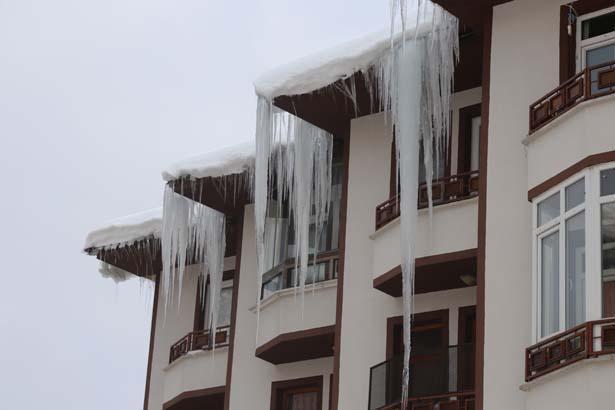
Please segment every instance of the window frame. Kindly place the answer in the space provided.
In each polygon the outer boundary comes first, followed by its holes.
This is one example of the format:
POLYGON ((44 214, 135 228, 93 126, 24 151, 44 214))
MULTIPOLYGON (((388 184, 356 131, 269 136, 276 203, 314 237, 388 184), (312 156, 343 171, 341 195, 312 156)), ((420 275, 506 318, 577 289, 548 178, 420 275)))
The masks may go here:
POLYGON ((615 203, 615 194, 601 196, 601 171, 615 169, 615 162, 610 162, 590 167, 579 172, 532 200, 532 339, 535 344, 566 330, 566 290, 565 286, 566 274, 566 221, 584 211, 585 217, 585 316, 584 322, 604 319, 603 310, 602 253, 602 220, 601 209, 604 204, 615 203), (560 265, 559 276, 560 283, 559 292, 559 330, 549 335, 541 336, 541 308, 542 304, 541 273, 541 257, 540 253, 541 239, 555 232, 559 230, 559 261, 560 265), (538 222, 538 203, 560 192, 560 215, 539 227, 538 222), (585 199, 583 203, 565 212, 565 189, 570 186, 585 177, 585 199))
POLYGON ((589 242, 588 212, 591 188, 591 179, 589 169, 576 174, 560 184, 537 197, 532 203, 532 309, 533 313, 532 326, 532 340, 537 343, 565 330, 566 330, 566 222, 581 213, 585 212, 585 292, 585 320, 588 320, 589 314, 588 306, 590 293, 587 286, 589 270, 588 261, 592 258, 588 256, 589 242), (559 265, 558 278, 559 282, 558 295, 558 318, 559 325, 557 330, 553 333, 542 335, 542 254, 541 250, 542 240, 558 231, 558 261, 559 265), (538 205, 543 201, 549 198, 559 192, 559 215, 538 227, 538 205), (566 211, 566 188, 583 179, 584 179, 585 191, 584 202, 566 211))
POLYGON ((577 18, 576 29, 576 64, 577 72, 579 72, 586 67, 586 52, 593 49, 610 44, 615 44, 615 31, 591 38, 590 39, 582 40, 582 23, 592 19, 615 11, 615 6, 613 6, 590 13, 582 15, 577 18))

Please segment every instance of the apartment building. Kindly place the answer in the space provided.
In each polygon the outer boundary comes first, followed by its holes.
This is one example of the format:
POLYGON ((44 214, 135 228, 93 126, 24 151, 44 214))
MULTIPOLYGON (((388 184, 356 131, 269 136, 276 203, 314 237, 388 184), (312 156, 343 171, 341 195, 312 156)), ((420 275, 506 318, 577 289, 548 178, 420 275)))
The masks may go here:
MULTIPOLYGON (((436 2, 460 20, 460 59, 455 75, 450 138, 440 155, 432 182, 433 208, 428 207, 427 176, 419 174, 415 286, 408 409, 559 409, 614 408, 611 389, 615 375, 615 68, 615 0, 581 0, 569 3, 559 0, 463 1, 441 0, 436 2)), ((167 184, 179 195, 226 214, 226 250, 217 329, 206 327, 208 287, 195 272, 202 261, 191 261, 183 284, 181 303, 164 304, 156 285, 144 410, 223 409, 300 409, 305 410, 400 409, 404 349, 400 225, 394 142, 386 113, 375 111, 361 71, 319 88, 273 98, 274 105, 334 135, 330 215, 317 246, 309 250, 314 260, 308 271, 305 293, 295 288, 294 230, 288 215, 269 215, 271 247, 267 249, 267 267, 259 289, 254 206, 247 184, 256 154, 253 142, 177 163, 163 173, 167 184), (356 86, 353 103, 348 103, 350 83, 356 86)), ((105 263, 157 283, 162 267, 160 245, 162 218, 159 212, 137 215, 91 234, 85 250, 105 263)), ((374 53, 387 37, 370 36, 362 39, 337 47, 262 77, 303 84, 333 61, 350 66, 363 54, 374 53)))

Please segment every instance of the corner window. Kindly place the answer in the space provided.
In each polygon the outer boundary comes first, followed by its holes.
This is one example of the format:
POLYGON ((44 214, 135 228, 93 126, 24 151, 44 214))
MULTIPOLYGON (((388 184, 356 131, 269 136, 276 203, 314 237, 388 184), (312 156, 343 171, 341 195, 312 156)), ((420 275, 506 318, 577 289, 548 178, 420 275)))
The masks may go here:
POLYGON ((590 168, 568 180, 555 190, 534 201, 534 273, 535 339, 540 340, 588 321, 615 317, 615 164, 610 164, 590 168))
POLYGON ((535 231, 537 248, 538 298, 538 337, 542 338, 577 325, 585 321, 585 263, 585 204, 586 178, 582 177, 571 183, 563 186, 556 192, 538 202, 536 206, 536 226, 535 231))

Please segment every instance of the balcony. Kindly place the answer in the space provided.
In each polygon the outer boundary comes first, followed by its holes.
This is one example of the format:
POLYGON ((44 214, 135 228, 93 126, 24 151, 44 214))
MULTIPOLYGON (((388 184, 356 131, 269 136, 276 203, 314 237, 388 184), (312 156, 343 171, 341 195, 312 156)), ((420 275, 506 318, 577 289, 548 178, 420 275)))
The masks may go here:
MULTIPOLYGON (((478 195, 479 171, 474 171, 450 176, 436 180, 432 184, 432 189, 433 205, 436 206, 471 198, 478 195)), ((375 230, 379 229, 400 216, 399 201, 399 196, 394 196, 376 207, 375 216, 375 230)), ((418 209, 428 208, 428 192, 426 183, 419 186, 418 205, 418 209)))
MULTIPOLYGON (((467 410, 474 409, 474 377, 475 357, 474 344, 451 346, 444 349, 429 349, 413 351, 411 360, 410 377, 409 404, 406 410, 467 410)), ((403 357, 395 357, 387 361, 372 367, 370 371, 370 383, 369 410, 401 410, 401 386, 403 366, 403 357)))
POLYGON ((615 318, 594 321, 590 321, 542 341, 526 349, 525 357, 526 371, 526 381, 530 381, 568 366, 580 361, 609 354, 615 354, 615 318))
POLYGON ((223 327, 218 327, 214 338, 210 338, 210 331, 208 330, 194 331, 189 333, 177 342, 171 346, 169 356, 169 364, 190 352, 200 350, 212 350, 215 342, 215 348, 227 347, 229 345, 230 335, 230 326, 225 326, 223 327))
POLYGON ((536 131, 573 108, 582 102, 594 99, 615 93, 615 61, 609 62, 587 68, 544 96, 534 103, 530 105, 529 112, 529 126, 530 134, 536 131))

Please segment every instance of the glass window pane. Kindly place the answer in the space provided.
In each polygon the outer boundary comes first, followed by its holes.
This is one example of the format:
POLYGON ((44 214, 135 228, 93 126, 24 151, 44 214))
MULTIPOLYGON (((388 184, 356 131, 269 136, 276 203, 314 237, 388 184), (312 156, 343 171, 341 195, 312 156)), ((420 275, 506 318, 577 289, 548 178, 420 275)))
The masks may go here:
POLYGON ((571 328, 581 323, 585 322, 585 214, 582 212, 566 220, 566 323, 567 328, 571 328))
POLYGON ((481 116, 476 117, 472 118, 471 129, 471 138, 470 161, 470 165, 472 171, 479 169, 480 133, 481 129, 481 116))
MULTIPOLYGON (((603 46, 592 49, 586 51, 586 67, 594 67, 615 60, 615 44, 608 44, 603 46)), ((600 69, 591 70, 591 94, 606 92, 612 90, 612 88, 608 87, 599 88, 599 82, 598 82, 600 73, 609 69, 608 66, 600 69)))
POLYGON ((582 23, 582 38, 583 40, 591 38, 605 34, 615 31, 615 11, 610 13, 606 14, 587 20, 582 23))
POLYGON ((232 291, 232 287, 228 287, 221 290, 219 306, 218 317, 218 327, 230 325, 231 311, 232 291))
POLYGON ((615 168, 601 171, 600 176, 600 182, 601 196, 611 195, 615 194, 615 168))
POLYGON ((601 210, 601 223, 602 227, 601 232, 602 268, 603 315, 603 317, 608 317, 615 316, 615 203, 603 204, 601 210))
POLYGON ((568 186, 565 191, 566 193, 566 211, 572 209, 581 204, 585 201, 585 182, 584 178, 568 186))
POLYGON ((559 231, 543 238, 540 246, 541 260, 541 337, 547 336, 559 330, 559 231))
POLYGON ((560 194, 556 193, 538 204, 538 226, 541 226, 559 216, 560 212, 560 194))

